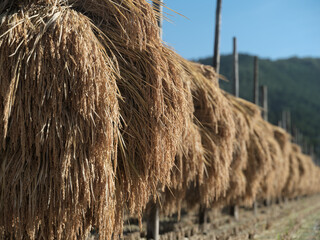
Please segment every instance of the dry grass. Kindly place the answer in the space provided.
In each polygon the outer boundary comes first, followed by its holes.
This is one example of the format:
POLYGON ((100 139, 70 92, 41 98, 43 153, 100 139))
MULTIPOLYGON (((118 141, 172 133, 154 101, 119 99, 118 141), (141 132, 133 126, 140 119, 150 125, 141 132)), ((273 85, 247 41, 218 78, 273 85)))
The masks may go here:
POLYGON ((110 43, 106 46, 106 50, 115 55, 120 70, 120 74, 117 83, 123 100, 119 104, 123 127, 121 131, 122 139, 119 151, 116 177, 118 226, 122 225, 122 211, 126 208, 132 213, 141 214, 150 198, 156 199, 159 191, 171 185, 171 178, 170 171, 174 165, 177 151, 182 148, 183 130, 188 128, 187 124, 193 109, 188 106, 188 98, 181 74, 181 68, 176 64, 175 53, 162 45, 154 12, 150 4, 143 0, 112 1, 108 0, 91 0, 85 1, 71 0, 74 9, 87 15, 99 30, 106 35, 110 43))
POLYGON ((233 157, 230 168, 230 180, 229 187, 226 193, 225 197, 219 199, 215 206, 222 207, 222 206, 231 205, 237 204, 239 200, 243 197, 246 191, 246 178, 243 171, 247 168, 248 160, 247 146, 249 142, 249 127, 247 122, 244 116, 238 107, 237 103, 238 99, 229 94, 225 93, 225 95, 228 99, 232 105, 233 116, 236 127, 236 133, 235 138, 233 144, 233 157))
POLYGON ((194 116, 194 107, 193 98, 191 90, 191 83, 190 76, 186 70, 183 62, 186 61, 179 56, 175 54, 175 65, 180 67, 181 76, 185 86, 185 91, 188 101, 188 105, 190 109, 189 116, 185 119, 187 127, 183 130, 182 143, 178 150, 175 160, 175 164, 171 170, 171 184, 166 189, 163 195, 162 204, 162 209, 166 216, 177 212, 180 213, 182 202, 186 196, 187 190, 192 183, 198 180, 198 181, 202 182, 205 159, 204 154, 205 151, 202 145, 200 130, 197 124, 197 120, 194 116))
POLYGON ((297 159, 297 154, 301 151, 299 146, 295 144, 292 144, 292 145, 289 157, 289 172, 290 172, 285 186, 283 191, 283 195, 289 198, 297 197, 296 196, 296 189, 299 183, 300 179, 299 163, 297 159))
POLYGON ((0 125, 0 156, 1 166, 0 225, 9 237, 17 239, 75 239, 85 236, 92 224, 99 228, 101 239, 110 237, 113 229, 115 200, 114 171, 116 164, 119 110, 118 106, 116 80, 117 71, 111 58, 107 56, 99 40, 91 29, 92 25, 88 19, 65 7, 45 6, 40 4, 22 6, 18 9, 12 8, 10 12, 3 12, 0 30, 1 39, 0 76, 0 110, 1 114, 0 125))
POLYGON ((252 203, 261 192, 260 186, 261 182, 271 167, 271 161, 269 148, 267 143, 264 138, 263 120, 262 120, 259 108, 253 104, 246 101, 242 99, 237 99, 237 107, 242 113, 246 120, 249 127, 249 142, 247 146, 248 158, 248 162, 247 167, 244 171, 246 178, 247 184, 246 188, 246 192, 242 199, 242 204, 247 205, 251 205, 252 203))
POLYGON ((291 141, 290 135, 280 128, 279 127, 270 125, 271 131, 273 132, 273 136, 280 148, 280 152, 281 154, 277 159, 276 178, 277 180, 275 186, 275 196, 273 197, 279 198, 281 197, 290 173, 290 165, 289 155, 290 151, 291 141))
POLYGON ((261 122, 261 126, 263 129, 264 138, 268 146, 269 154, 270 152, 271 167, 264 177, 260 185, 262 191, 259 196, 256 197, 263 200, 263 199, 270 200, 276 198, 277 188, 281 188, 283 183, 284 182, 280 181, 281 174, 288 174, 284 172, 282 173, 283 170, 281 162, 282 160, 282 155, 280 147, 277 141, 275 140, 273 132, 272 125, 265 122, 261 122))
POLYGON ((206 77, 203 71, 199 71, 199 65, 197 64, 185 61, 184 64, 190 79, 195 109, 194 115, 198 121, 197 123, 201 132, 201 141, 205 151, 206 164, 204 170, 203 179, 197 179, 190 187, 187 200, 190 206, 199 203, 209 205, 216 201, 219 197, 224 196, 229 185, 229 170, 232 158, 233 142, 235 135, 235 126, 231 106, 218 87, 216 83, 206 77))

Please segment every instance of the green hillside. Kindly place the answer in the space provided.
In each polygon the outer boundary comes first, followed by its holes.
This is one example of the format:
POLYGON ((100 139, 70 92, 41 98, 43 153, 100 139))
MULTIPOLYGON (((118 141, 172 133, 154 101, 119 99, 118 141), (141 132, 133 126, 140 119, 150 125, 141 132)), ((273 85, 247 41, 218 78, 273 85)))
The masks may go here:
MULTIPOLYGON (((281 114, 283 110, 291 110, 292 124, 300 130, 305 137, 305 141, 315 146, 318 157, 320 156, 320 59, 314 58, 290 58, 288 59, 278 60, 274 61, 266 59, 259 59, 259 85, 268 85, 269 97, 269 121, 276 125, 281 118, 281 114)), ((253 56, 240 54, 239 61, 240 97, 252 101, 253 97, 253 56)), ((232 86, 232 55, 225 55, 221 57, 221 68, 220 73, 229 79, 229 82, 221 81, 220 86, 230 93, 232 86)), ((212 58, 199 59, 199 62, 209 65, 212 63, 212 58)))

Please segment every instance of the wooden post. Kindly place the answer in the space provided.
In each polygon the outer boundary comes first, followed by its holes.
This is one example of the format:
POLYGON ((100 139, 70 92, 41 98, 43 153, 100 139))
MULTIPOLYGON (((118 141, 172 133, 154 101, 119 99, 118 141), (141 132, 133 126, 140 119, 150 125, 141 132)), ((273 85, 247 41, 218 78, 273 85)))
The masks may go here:
POLYGON ((201 204, 199 208, 199 226, 201 231, 206 231, 207 218, 208 210, 205 205, 203 205, 201 204))
POLYGON ((267 121, 268 121, 268 91, 267 86, 263 85, 264 86, 260 86, 261 99, 263 111, 262 114, 264 120, 267 121))
POLYGON ((298 144, 299 144, 299 130, 296 126, 295 128, 295 143, 298 144))
MULTIPOLYGON (((239 97, 239 67, 237 47, 237 41, 236 37, 233 37, 233 93, 235 97, 239 97)), ((239 208, 237 205, 233 205, 231 206, 230 207, 230 215, 234 217, 236 219, 234 220, 239 220, 239 208)))
POLYGON ((222 0, 217 0, 216 12, 215 27, 215 34, 214 47, 213 66, 214 67, 217 74, 218 75, 219 75, 220 65, 220 50, 219 52, 220 44, 220 36, 221 18, 221 12, 222 0))
POLYGON ((312 143, 310 146, 310 155, 313 161, 315 161, 315 155, 314 150, 314 146, 312 143))
POLYGON ((258 206, 256 201, 254 201, 253 204, 253 210, 254 216, 257 216, 258 214, 258 206))
POLYGON ((159 232, 159 205, 160 204, 156 203, 152 205, 148 216, 147 217, 147 239, 159 240, 160 239, 159 232))
POLYGON ((233 93, 235 97, 239 97, 239 67, 238 59, 237 44, 237 40, 235 36, 233 39, 233 81, 234 85, 233 86, 233 93))
POLYGON ((254 100, 253 102, 257 105, 259 105, 259 90, 258 85, 259 87, 258 74, 259 73, 258 70, 259 70, 258 63, 258 58, 256 55, 254 58, 254 83, 253 96, 254 100))
POLYGON ((239 219, 239 209, 238 205, 234 205, 230 207, 230 215, 234 217, 237 222, 239 219))
POLYGON ((286 128, 287 132, 291 134, 292 131, 291 126, 291 114, 290 110, 287 110, 286 113, 286 128))
POLYGON ((287 119, 286 121, 287 115, 285 110, 283 110, 282 113, 282 126, 284 130, 287 130, 287 119))
POLYGON ((159 35, 161 39, 162 37, 162 26, 163 18, 162 20, 163 7, 163 3, 162 5, 163 0, 157 0, 153 1, 153 8, 157 15, 157 20, 159 28, 159 35))
POLYGON ((302 149, 303 153, 308 154, 308 143, 305 137, 303 140, 303 142, 302 149))
MULTIPOLYGON (((159 232, 159 206, 158 201, 151 206, 151 208, 149 214, 147 218, 147 239, 159 240, 160 239, 159 232)), ((157 17, 157 21, 159 29, 159 36, 162 40, 163 31, 162 26, 163 20, 162 16, 163 12, 163 0, 156 0, 154 1, 153 2, 153 8, 156 13, 157 17)))

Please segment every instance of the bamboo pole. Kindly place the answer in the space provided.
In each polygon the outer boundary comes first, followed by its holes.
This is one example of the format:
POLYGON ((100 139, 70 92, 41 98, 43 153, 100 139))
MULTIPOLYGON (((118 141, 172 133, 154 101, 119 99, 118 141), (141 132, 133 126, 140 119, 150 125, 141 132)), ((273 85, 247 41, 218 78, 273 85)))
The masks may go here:
POLYGON ((159 206, 156 202, 155 204, 153 204, 147 217, 147 239, 159 240, 160 239, 159 230, 159 206))
POLYGON ((286 112, 286 128, 287 132, 291 134, 292 130, 291 123, 291 111, 289 110, 287 111, 286 112))
POLYGON ((237 205, 232 205, 230 208, 230 215, 233 216, 236 221, 240 220, 239 219, 239 206, 237 205))
POLYGON ((159 33, 161 39, 162 37, 163 29, 162 31, 163 20, 162 16, 163 12, 163 0, 156 0, 154 1, 153 2, 153 8, 155 12, 156 12, 158 16, 157 15, 157 20, 159 29, 159 33))
MULTIPOLYGON (((160 239, 159 230, 160 221, 159 220, 159 205, 158 203, 154 203, 153 205, 152 203, 151 209, 148 216, 147 217, 147 239, 159 240, 160 239)), ((154 1, 153 2, 153 8, 156 13, 157 13, 158 17, 157 21, 159 29, 159 35, 161 39, 162 37, 162 33, 163 33, 162 29, 162 25, 163 19, 162 20, 163 6, 163 0, 156 0, 154 1)))
POLYGON ((238 59, 237 44, 237 40, 235 36, 233 39, 233 93, 235 97, 239 97, 239 64, 238 59))
POLYGON ((282 113, 282 126, 284 130, 287 130, 287 115, 285 110, 283 110, 282 113))
POLYGON ((207 220, 208 214, 208 210, 205 205, 200 205, 199 208, 199 216, 198 214, 199 219, 199 223, 200 231, 205 232, 206 230, 207 220))
POLYGON ((259 71, 258 62, 258 58, 256 55, 254 58, 254 81, 253 98, 253 102, 257 105, 259 105, 259 89, 258 85, 259 87, 258 72, 259 74, 258 69, 259 71))
MULTIPOLYGON (((253 94, 253 102, 257 105, 259 105, 259 93, 258 72, 258 58, 256 55, 254 58, 254 77, 253 94)), ((257 204, 256 200, 253 204, 253 210, 255 217, 257 214, 257 204)))
POLYGON ((221 18, 221 12, 222 0, 217 0, 216 12, 215 27, 215 34, 214 47, 213 66, 214 67, 217 74, 218 75, 219 75, 220 65, 220 36, 221 18))
POLYGON ((260 86, 261 99, 263 111, 262 114, 263 119, 266 121, 268 121, 268 91, 267 86, 263 85, 264 86, 260 86))

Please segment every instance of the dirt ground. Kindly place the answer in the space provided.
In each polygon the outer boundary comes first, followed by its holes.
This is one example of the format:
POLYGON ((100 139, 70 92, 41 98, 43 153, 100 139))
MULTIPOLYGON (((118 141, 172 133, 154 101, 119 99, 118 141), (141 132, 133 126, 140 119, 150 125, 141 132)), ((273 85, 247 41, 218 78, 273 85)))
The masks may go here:
MULTIPOLYGON (((320 195, 306 197, 277 204, 273 204, 269 207, 259 206, 255 216, 252 209, 239 208, 239 220, 237 221, 232 217, 227 214, 213 210, 209 211, 208 216, 209 221, 203 231, 203 226, 198 226, 198 216, 197 211, 193 211, 183 212, 179 222, 176 216, 168 218, 160 218, 160 239, 165 240, 178 239, 202 240, 206 239, 223 240, 256 239, 263 240, 269 239, 280 240, 298 239, 301 240, 320 240, 320 195)), ((144 223, 140 232, 137 220, 132 219, 125 222, 124 233, 123 240, 145 239, 146 231, 146 227, 144 223)), ((98 239, 93 237, 90 239, 98 239)))

